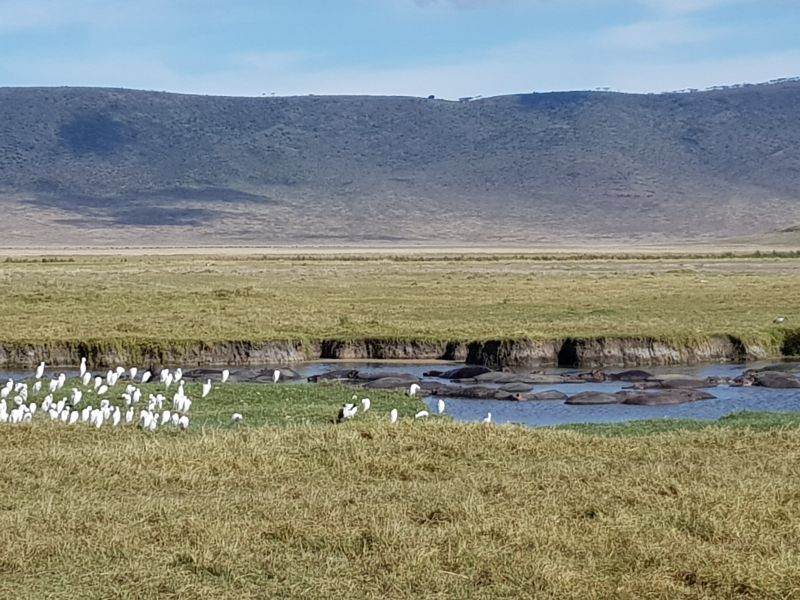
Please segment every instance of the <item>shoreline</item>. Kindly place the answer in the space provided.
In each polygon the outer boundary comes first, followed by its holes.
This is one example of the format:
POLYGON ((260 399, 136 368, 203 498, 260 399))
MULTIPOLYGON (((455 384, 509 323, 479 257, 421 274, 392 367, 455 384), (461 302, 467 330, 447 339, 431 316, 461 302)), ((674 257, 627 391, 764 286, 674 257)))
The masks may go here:
POLYGON ((571 338, 550 340, 508 339, 461 341, 435 341, 415 339, 306 340, 222 341, 183 340, 160 342, 149 340, 70 340, 43 342, 0 342, 0 368, 31 368, 42 362, 52 365, 76 365, 84 356, 93 368, 132 364, 143 366, 180 365, 184 367, 221 366, 252 366, 270 364, 288 365, 316 361, 443 361, 485 366, 495 369, 510 367, 573 367, 580 368, 658 366, 715 362, 736 362, 784 358, 800 355, 800 331, 786 330, 782 338, 772 343, 750 342, 733 335, 716 335, 680 342, 647 337, 617 337, 571 338))

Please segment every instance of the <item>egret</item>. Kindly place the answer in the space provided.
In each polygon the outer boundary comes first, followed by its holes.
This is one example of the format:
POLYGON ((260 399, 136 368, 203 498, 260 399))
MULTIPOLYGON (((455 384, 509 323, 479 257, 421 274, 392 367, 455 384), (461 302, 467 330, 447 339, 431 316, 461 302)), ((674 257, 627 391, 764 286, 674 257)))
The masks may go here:
POLYGON ((40 380, 44 374, 45 364, 44 362, 40 362, 36 370, 35 375, 36 380, 40 380))
POLYGON ((169 423, 171 419, 171 413, 169 409, 165 409, 162 413, 160 420, 163 426, 169 423))
POLYGON ((170 424, 174 427, 178 427, 179 425, 180 416, 177 412, 173 412, 171 416, 171 419, 170 424))
POLYGON ((92 375, 91 373, 87 371, 82 376, 82 383, 84 387, 87 387, 90 383, 92 379, 92 375))
POLYGON ((230 371, 228 369, 224 369, 222 372, 221 377, 221 383, 225 383, 228 379, 230 375, 230 371))
POLYGON ((177 382, 181 381, 182 377, 182 370, 179 366, 175 371, 174 376, 174 381, 177 382))
POLYGON ((119 407, 116 407, 112 415, 112 424, 114 427, 118 426, 121 420, 122 415, 119 407))
POLYGON ((167 373, 164 379, 164 384, 166 389, 168 389, 173 382, 173 377, 172 373, 168 372, 167 373))
POLYGON ((126 424, 130 424, 132 422, 134 414, 134 410, 133 407, 129 407, 125 415, 125 420, 126 424))
POLYGON ((92 410, 93 410, 91 405, 89 405, 84 408, 81 412, 81 422, 84 423, 88 422, 90 418, 92 410))
POLYGON ((129 370, 129 376, 131 381, 133 381, 138 371, 137 367, 131 367, 129 370))
POLYGON ((423 410, 418 412, 415 414, 415 419, 419 419, 426 418, 429 416, 429 412, 427 410, 423 410))
POLYGON ((148 430, 152 432, 156 430, 158 426, 159 416, 156 414, 157 415, 153 415, 152 419, 149 424, 148 430))
POLYGON ((486 417, 482 420, 482 423, 486 424, 490 424, 492 421, 492 417, 491 412, 487 412, 487 413, 486 417))
POLYGON ((777 316, 773 321, 773 323, 777 325, 781 325, 785 322, 786 318, 783 316, 777 316))
POLYGON ((189 425, 189 421, 188 417, 185 415, 179 418, 178 425, 181 430, 185 430, 187 429, 189 425))
POLYGON ((60 414, 56 409, 57 408, 50 408, 48 412, 48 415, 52 421, 54 421, 58 419, 60 414))
POLYGON ((143 384, 147 383, 150 379, 152 375, 150 371, 148 371, 150 370, 146 371, 142 374, 141 383, 143 384))
POLYGON ((57 379, 54 379, 50 380, 48 385, 49 391, 50 392, 52 392, 57 391, 58 385, 58 381, 57 379))
POLYGON ((394 424, 397 422, 398 416, 398 412, 396 408, 393 408, 390 413, 390 424, 394 424))
POLYGON ((202 389, 202 393, 201 397, 204 398, 210 393, 211 389, 211 379, 208 379, 206 383, 203 384, 202 389))
POLYGON ((38 393, 41 389, 42 383, 39 379, 34 384, 32 388, 34 394, 38 393))
POLYGON ((108 385, 102 384, 97 391, 97 395, 99 396, 104 394, 107 393, 109 388, 108 385))
POLYGON ((102 377, 98 376, 97 375, 94 379, 94 390, 96 390, 101 386, 103 381, 102 377))
POLYGON ((445 402, 444 400, 440 398, 437 403, 437 408, 439 416, 445 412, 445 402))
POLYGON ((277 369, 276 368, 273 372, 273 383, 278 383, 279 380, 281 375, 281 371, 277 369))
POLYGON ((358 409, 356 405, 352 403, 346 403, 340 410, 337 416, 337 422, 341 423, 345 420, 352 419, 356 414, 358 409))
POLYGON ((415 383, 412 383, 408 391, 408 395, 413 398, 421 388, 420 388, 419 384, 415 383))
POLYGON ((29 406, 29 412, 33 415, 36 413, 37 409, 37 404, 35 403, 31 403, 29 406))
POLYGON ((77 423, 81 415, 79 411, 75 410, 70 413, 69 418, 68 424, 73 425, 77 423))
POLYGON ((57 389, 62 389, 64 385, 66 380, 66 376, 63 372, 58 375, 57 382, 57 389))
POLYGON ((58 401, 56 405, 56 410, 60 413, 61 413, 66 405, 66 399, 61 399, 63 400, 58 401))
POLYGON ((60 419, 63 423, 67 423, 69 419, 70 415, 70 411, 69 408, 65 408, 60 414, 60 419))
POLYGON ((122 375, 125 371, 126 370, 125 368, 121 366, 117 366, 115 370, 116 373, 118 377, 122 375))
POLYGON ((143 409, 140 413, 138 422, 140 427, 143 429, 149 429, 151 422, 153 418, 152 414, 147 410, 143 409))
POLYGON ((230 422, 233 424, 241 422, 243 420, 243 416, 239 413, 234 413, 231 415, 230 422))
POLYGON ((72 388, 72 406, 75 406, 80 403, 80 402, 82 398, 82 392, 76 388, 72 388))
POLYGON ((79 370, 80 377, 83 377, 87 371, 86 358, 87 357, 82 357, 81 360, 79 370))
POLYGON ((371 406, 371 400, 368 398, 364 398, 362 399, 361 400, 362 408, 363 412, 366 412, 370 410, 371 406))

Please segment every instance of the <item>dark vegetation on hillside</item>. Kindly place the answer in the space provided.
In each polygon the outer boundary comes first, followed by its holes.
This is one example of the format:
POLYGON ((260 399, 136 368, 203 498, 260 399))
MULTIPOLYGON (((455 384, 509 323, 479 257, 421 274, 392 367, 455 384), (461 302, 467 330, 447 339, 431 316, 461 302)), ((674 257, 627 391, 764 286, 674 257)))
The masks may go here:
POLYGON ((600 92, 536 93, 459 102, 405 97, 348 97, 230 98, 112 89, 68 88, 0 88, 0 207, 18 215, 34 209, 56 238, 85 227, 135 229, 141 236, 173 230, 181 240, 281 243, 376 241, 386 242, 532 243, 581 236, 620 241, 735 235, 792 227, 800 221, 800 81, 783 82, 699 92, 641 95, 600 92))

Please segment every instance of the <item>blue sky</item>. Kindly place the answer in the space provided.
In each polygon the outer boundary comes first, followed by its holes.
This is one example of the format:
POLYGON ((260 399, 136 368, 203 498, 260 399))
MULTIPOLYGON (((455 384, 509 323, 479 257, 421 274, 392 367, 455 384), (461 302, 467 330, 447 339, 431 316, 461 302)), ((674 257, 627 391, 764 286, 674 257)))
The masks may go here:
POLYGON ((109 86, 208 94, 239 95, 371 94, 456 97, 554 90, 608 88, 621 91, 653 92, 800 76, 800 0, 273 0, 80 0, 0 0, 0 86, 109 86))

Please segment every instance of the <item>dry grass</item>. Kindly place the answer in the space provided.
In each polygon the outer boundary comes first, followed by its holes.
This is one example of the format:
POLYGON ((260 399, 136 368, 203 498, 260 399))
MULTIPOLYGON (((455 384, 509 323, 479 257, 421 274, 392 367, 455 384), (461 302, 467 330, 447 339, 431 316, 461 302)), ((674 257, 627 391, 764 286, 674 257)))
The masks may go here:
POLYGON ((185 340, 222 341, 339 338, 345 339, 382 338, 465 340, 495 338, 547 338, 605 336, 647 336, 680 341, 720 333, 769 342, 782 334, 771 322, 778 313, 788 317, 787 325, 800 321, 795 302, 800 292, 800 258, 595 260, 511 258, 446 258, 421 261, 383 259, 363 260, 236 257, 74 257, 64 262, 4 263, 0 272, 0 341, 39 342, 74 340, 145 341, 155 344, 185 340))
POLYGON ((395 427, 377 423, 232 430, 209 429, 151 435, 133 430, 90 430, 44 424, 3 428, 5 460, 0 476, 0 597, 7 598, 640 598, 798 598, 800 591, 800 432, 715 429, 632 438, 607 438, 562 431, 533 431, 521 428, 406 421, 395 427))

